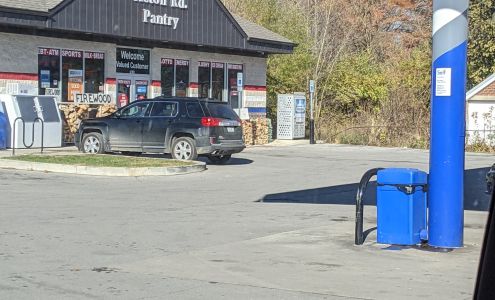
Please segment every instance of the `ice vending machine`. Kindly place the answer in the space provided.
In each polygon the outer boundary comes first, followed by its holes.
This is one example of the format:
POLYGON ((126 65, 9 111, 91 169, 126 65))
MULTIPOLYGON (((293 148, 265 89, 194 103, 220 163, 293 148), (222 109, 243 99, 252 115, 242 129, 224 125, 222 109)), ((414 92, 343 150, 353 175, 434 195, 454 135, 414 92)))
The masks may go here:
POLYGON ((305 138, 306 124, 306 95, 303 93, 296 93, 294 94, 290 94, 278 95, 277 131, 277 139, 284 140, 301 139, 305 138))

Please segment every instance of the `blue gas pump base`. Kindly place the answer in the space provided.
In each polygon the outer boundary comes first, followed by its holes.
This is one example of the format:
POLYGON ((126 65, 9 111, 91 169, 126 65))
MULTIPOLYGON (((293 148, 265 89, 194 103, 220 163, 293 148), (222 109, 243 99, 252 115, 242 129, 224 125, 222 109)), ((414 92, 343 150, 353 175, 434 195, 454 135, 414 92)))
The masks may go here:
POLYGON ((385 169, 378 172, 377 186, 377 242, 381 244, 402 245, 417 245, 422 243, 427 236, 427 174, 417 169, 396 169, 385 169))

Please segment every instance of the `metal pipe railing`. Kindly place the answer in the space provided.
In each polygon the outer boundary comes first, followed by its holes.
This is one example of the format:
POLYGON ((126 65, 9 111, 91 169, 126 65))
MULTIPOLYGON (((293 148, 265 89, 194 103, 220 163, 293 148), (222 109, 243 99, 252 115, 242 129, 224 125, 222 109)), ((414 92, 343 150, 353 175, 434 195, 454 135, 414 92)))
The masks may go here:
POLYGON ((355 245, 361 245, 364 243, 365 237, 363 229, 364 207, 364 203, 363 198, 369 183, 372 177, 376 176, 380 170, 383 170, 383 168, 376 168, 368 171, 364 174, 361 180, 357 191, 356 200, 356 213, 355 236, 355 245))
POLYGON ((41 122, 41 153, 43 153, 44 149, 44 120, 38 117, 33 120, 32 133, 32 139, 30 145, 27 145, 26 140, 26 125, 25 120, 21 117, 19 117, 14 120, 13 126, 12 147, 12 155, 15 156, 16 144, 16 125, 19 120, 22 122, 23 130, 23 139, 22 139, 24 147, 27 149, 31 149, 34 145, 35 141, 35 126, 37 122, 41 122))

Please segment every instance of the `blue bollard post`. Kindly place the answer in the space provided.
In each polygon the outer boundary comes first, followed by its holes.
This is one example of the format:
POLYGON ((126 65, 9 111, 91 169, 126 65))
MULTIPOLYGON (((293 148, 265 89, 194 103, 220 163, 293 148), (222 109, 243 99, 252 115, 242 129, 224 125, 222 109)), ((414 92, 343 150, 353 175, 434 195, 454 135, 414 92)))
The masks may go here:
POLYGON ((464 174, 465 152, 465 109, 467 66, 468 8, 469 0, 434 0, 433 35, 433 54, 432 83, 430 167, 429 188, 429 244, 434 247, 443 248, 458 248, 463 246, 464 214, 464 174))

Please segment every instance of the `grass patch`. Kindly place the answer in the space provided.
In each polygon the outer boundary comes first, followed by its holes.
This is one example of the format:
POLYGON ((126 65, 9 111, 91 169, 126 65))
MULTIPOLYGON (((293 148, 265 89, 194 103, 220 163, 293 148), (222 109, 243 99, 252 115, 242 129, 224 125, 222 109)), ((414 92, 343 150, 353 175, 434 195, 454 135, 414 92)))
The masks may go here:
POLYGON ((8 157, 4 159, 20 161, 42 163, 85 166, 108 167, 144 168, 145 167, 175 167, 190 166, 194 163, 165 159, 144 158, 138 157, 131 157, 111 155, 56 155, 52 156, 46 155, 24 155, 22 156, 8 157))

